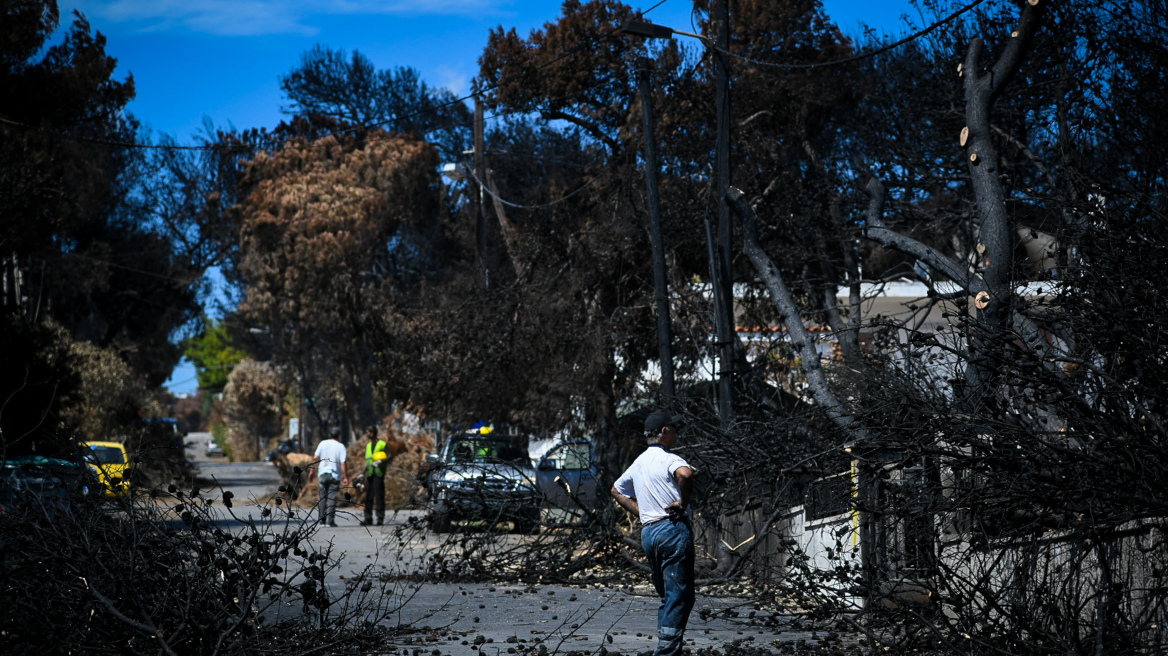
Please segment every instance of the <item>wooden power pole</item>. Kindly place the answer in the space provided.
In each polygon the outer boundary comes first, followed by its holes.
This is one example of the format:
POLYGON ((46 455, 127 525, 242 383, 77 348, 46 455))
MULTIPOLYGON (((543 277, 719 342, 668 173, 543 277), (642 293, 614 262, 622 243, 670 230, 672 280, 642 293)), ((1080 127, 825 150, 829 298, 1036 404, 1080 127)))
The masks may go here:
POLYGON ((637 60, 639 90, 642 103, 644 152, 648 210, 650 221, 650 235, 652 244, 660 362, 662 381, 662 396, 666 404, 671 403, 674 396, 674 378, 672 365, 670 312, 658 183, 655 136, 655 125, 651 101, 651 60, 640 56, 637 60))
POLYGON ((719 354, 718 373, 718 402, 719 416, 723 427, 728 426, 732 416, 735 324, 732 267, 732 246, 733 228, 726 194, 729 186, 730 127, 729 108, 729 80, 725 52, 729 52, 729 29, 728 0, 715 0, 713 8, 716 33, 713 57, 715 67, 716 147, 715 151, 717 195, 717 266, 719 274, 714 282, 716 309, 721 320, 717 322, 719 354))

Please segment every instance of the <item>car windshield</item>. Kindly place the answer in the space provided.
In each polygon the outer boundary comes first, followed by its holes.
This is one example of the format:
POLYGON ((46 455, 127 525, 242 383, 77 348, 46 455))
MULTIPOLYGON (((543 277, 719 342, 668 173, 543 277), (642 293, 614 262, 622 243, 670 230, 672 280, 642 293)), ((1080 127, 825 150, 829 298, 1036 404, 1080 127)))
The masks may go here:
POLYGON ((91 458, 101 464, 125 464, 122 450, 115 447, 103 446, 91 446, 90 449, 92 454, 91 458))
POLYGON ((504 462, 519 465, 529 465, 528 456, 525 451, 507 442, 499 440, 473 439, 459 439, 452 443, 448 452, 447 462, 474 462, 478 463, 497 462, 504 462))
POLYGON ((568 470, 587 469, 591 464, 591 449, 589 443, 570 443, 557 448, 549 453, 548 457, 554 460, 557 469, 568 470))

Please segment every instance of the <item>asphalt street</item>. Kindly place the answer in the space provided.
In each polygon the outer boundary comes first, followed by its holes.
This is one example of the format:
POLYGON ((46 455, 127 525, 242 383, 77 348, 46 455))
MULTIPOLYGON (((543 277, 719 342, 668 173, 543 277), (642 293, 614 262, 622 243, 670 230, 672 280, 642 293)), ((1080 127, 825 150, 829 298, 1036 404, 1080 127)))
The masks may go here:
MULTIPOLYGON (((399 623, 431 627, 407 644, 441 654, 522 653, 524 646, 538 654, 540 643, 551 653, 574 651, 596 652, 603 646, 607 651, 632 654, 656 647, 656 615, 659 601, 646 578, 633 586, 585 585, 462 584, 428 583, 407 587, 400 592, 411 597, 397 616, 399 623)), ((699 588, 698 598, 686 636, 689 648, 718 647, 734 644, 774 648, 780 645, 820 645, 830 640, 835 647, 856 647, 857 637, 840 637, 829 631, 812 631, 794 627, 790 618, 779 618, 779 628, 767 627, 769 614, 733 597, 704 595, 699 588)), ((366 568, 394 570, 397 550, 392 544, 393 531, 414 514, 402 512, 387 518, 386 527, 359 527, 359 516, 344 517, 336 528, 321 527, 314 539, 327 542, 346 555, 340 568, 349 581, 359 577, 366 568)), ((440 538, 429 534, 416 550, 436 549, 440 538)), ((524 540, 523 536, 507 536, 511 540, 524 540)), ((418 558, 418 552, 406 557, 418 558)))
POLYGON ((198 478, 203 481, 216 483, 224 489, 230 489, 238 500, 253 500, 260 499, 277 491, 280 481, 274 466, 267 462, 230 463, 222 456, 207 456, 205 452, 207 442, 211 439, 211 434, 204 432, 189 433, 184 441, 187 457, 195 463, 199 470, 198 478))
MULTIPOLYGON (((419 655, 562 653, 573 651, 634 654, 655 648, 657 599, 646 579, 631 586, 582 585, 578 586, 548 585, 414 583, 395 575, 393 598, 385 601, 389 607, 399 607, 390 620, 415 630, 404 634, 397 648, 419 655)), ((372 573, 400 574, 445 539, 428 533, 404 552, 393 538, 395 530, 417 515, 415 510, 388 514, 385 527, 362 527, 360 508, 341 508, 335 528, 316 524, 313 510, 294 509, 295 518, 260 518, 260 506, 246 503, 275 493, 281 481, 270 463, 229 463, 222 457, 207 458, 203 452, 209 433, 193 433, 187 438, 189 455, 200 468, 200 479, 234 492, 234 519, 223 516, 226 524, 251 522, 294 523, 307 522, 314 531, 309 541, 318 549, 329 548, 341 561, 325 583, 336 592, 372 573)), ((735 644, 754 650, 794 647, 848 649, 857 647, 857 636, 805 629, 788 618, 778 618, 777 626, 767 626, 768 613, 734 597, 704 595, 700 590, 685 638, 691 650, 735 644)), ((220 489, 203 494, 221 498, 220 489)), ((524 536, 506 536, 510 540, 524 540, 524 536)), ((285 612, 300 612, 290 606, 285 612)))

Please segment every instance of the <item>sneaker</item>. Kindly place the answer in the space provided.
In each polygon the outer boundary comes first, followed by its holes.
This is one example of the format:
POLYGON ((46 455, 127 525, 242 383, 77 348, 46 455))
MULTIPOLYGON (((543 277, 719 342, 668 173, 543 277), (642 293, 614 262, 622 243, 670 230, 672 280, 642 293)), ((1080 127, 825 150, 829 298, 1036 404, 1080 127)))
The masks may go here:
POLYGON ((361 526, 370 526, 374 523, 370 520, 362 520, 360 523, 361 526))
POLYGON ((377 521, 376 519, 376 526, 381 526, 383 525, 383 521, 382 519, 378 519, 377 521))
POLYGON ((328 525, 330 527, 337 527, 337 525, 335 521, 331 522, 329 522, 328 525))

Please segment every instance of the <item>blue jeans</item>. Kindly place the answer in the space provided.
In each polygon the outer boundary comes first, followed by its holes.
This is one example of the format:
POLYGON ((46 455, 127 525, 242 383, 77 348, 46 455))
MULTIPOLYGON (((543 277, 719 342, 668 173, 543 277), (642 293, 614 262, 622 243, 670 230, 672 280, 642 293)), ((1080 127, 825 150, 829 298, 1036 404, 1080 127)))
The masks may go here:
POLYGON ((661 600, 658 615, 658 639, 657 656, 673 656, 681 653, 684 633, 690 613, 695 602, 694 564, 695 558, 693 531, 688 519, 676 521, 667 519, 642 528, 642 544, 652 571, 652 581, 661 600))

